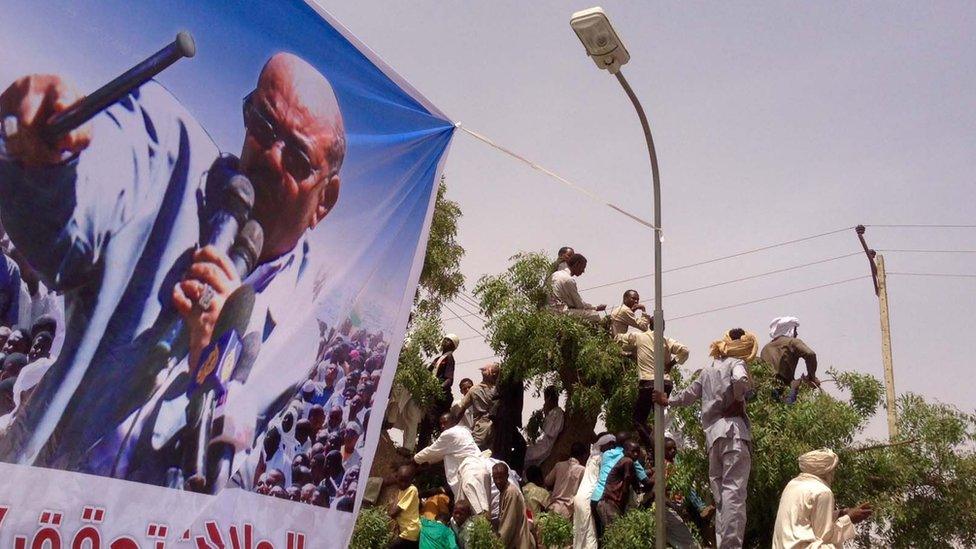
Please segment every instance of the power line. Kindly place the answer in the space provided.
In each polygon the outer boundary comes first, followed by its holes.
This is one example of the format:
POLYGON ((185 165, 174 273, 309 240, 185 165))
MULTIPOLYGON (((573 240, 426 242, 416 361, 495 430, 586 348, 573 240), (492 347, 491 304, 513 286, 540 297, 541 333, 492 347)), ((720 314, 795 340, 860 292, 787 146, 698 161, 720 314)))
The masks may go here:
MULTIPOLYGON (((769 271, 716 283, 664 295, 663 297, 671 297, 686 294, 730 284, 795 270, 815 265, 831 262, 861 254, 862 252, 858 251, 842 255, 798 265, 769 271)), ((640 301, 643 303, 653 302, 653 299, 649 299, 640 301)))
POLYGON ((878 249, 877 252, 889 253, 887 252, 896 253, 964 253, 962 254, 971 253, 976 253, 976 250, 957 249, 955 250, 950 249, 944 250, 918 249, 878 249))
MULTIPOLYGON (((662 273, 669 273, 691 268, 755 253, 819 238, 843 232, 852 229, 853 225, 826 232, 759 247, 728 255, 705 260, 681 266, 663 270, 662 273)), ((641 279, 653 277, 653 273, 637 276, 593 286, 580 291, 587 291, 641 279)))
POLYGON ((667 319, 670 321, 688 318, 739 307, 768 301, 788 296, 807 292, 828 287, 844 284, 871 277, 867 275, 863 275, 856 277, 847 279, 819 285, 806 288, 785 293, 748 301, 725 306, 674 317, 667 319))
POLYGON ((943 224, 870 224, 864 226, 868 227, 891 228, 976 228, 976 225, 965 225, 943 224))
POLYGON ((490 355, 492 356, 488 356, 480 358, 468 360, 467 361, 457 362, 456 365, 461 365, 476 362, 498 358, 498 355, 490 355))
POLYGON ((484 333, 483 333, 469 323, 463 318, 452 308, 445 302, 444 307, 447 308, 454 316, 454 317, 460 320, 467 326, 478 334, 483 338, 487 339, 484 333))
POLYGON ((904 272, 889 272, 888 275, 907 276, 930 277, 960 278, 976 278, 976 274, 964 274, 942 273, 926 273, 904 272))

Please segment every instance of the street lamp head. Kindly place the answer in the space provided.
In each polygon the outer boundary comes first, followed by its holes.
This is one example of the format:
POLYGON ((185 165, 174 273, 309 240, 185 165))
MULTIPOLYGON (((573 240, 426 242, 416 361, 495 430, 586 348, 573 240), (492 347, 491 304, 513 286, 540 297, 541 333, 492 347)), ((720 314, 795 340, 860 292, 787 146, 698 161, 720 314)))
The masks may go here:
POLYGON ((619 72, 621 67, 629 61, 630 57, 629 53, 616 33, 603 9, 599 7, 595 7, 574 13, 571 18, 571 26, 583 44, 588 54, 594 61, 599 68, 608 70, 613 74, 619 72))

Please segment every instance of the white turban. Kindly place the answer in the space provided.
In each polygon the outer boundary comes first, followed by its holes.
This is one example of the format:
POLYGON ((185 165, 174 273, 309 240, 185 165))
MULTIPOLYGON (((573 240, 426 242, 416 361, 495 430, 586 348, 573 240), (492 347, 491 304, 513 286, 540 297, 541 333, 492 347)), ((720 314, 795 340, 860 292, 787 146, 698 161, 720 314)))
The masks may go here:
POLYGON ((605 445, 616 440, 615 436, 611 434, 605 434, 600 437, 592 444, 591 449, 591 456, 599 455, 601 452, 601 448, 605 445))
POLYGON ((799 325, 799 318, 786 316, 773 319, 770 324, 770 336, 772 340, 780 336, 787 335, 795 337, 795 330, 799 325))
POLYGON ((839 462, 838 456, 831 449, 822 449, 805 453, 798 458, 799 467, 801 472, 818 476, 829 484, 833 481, 834 472, 839 462))
POLYGON ((460 342, 460 339, 456 334, 450 333, 446 335, 445 334, 444 339, 450 340, 454 345, 454 346, 455 351, 458 347, 460 342))

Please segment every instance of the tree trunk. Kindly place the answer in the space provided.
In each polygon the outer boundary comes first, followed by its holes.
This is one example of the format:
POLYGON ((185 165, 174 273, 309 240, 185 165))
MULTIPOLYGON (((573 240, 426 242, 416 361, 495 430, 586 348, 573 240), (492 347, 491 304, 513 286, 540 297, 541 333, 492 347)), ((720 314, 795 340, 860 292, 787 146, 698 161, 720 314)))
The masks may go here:
POLYGON ((540 466, 545 476, 555 464, 569 458, 572 445, 578 441, 587 445, 592 443, 594 439, 594 430, 597 418, 580 413, 567 412, 565 416, 564 427, 554 443, 549 455, 540 466))

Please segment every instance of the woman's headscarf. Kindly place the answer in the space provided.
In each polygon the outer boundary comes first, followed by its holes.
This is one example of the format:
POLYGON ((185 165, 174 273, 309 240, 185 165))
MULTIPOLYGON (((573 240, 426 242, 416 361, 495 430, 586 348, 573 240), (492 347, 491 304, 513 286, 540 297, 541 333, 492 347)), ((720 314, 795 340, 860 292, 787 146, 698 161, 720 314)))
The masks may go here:
POLYGON ((726 332, 722 339, 717 340, 712 343, 710 349, 710 356, 717 358, 723 358, 730 357, 742 359, 744 362, 748 363, 755 359, 758 353, 758 341, 755 335, 749 332, 745 332, 738 340, 731 339, 730 332, 726 332))

